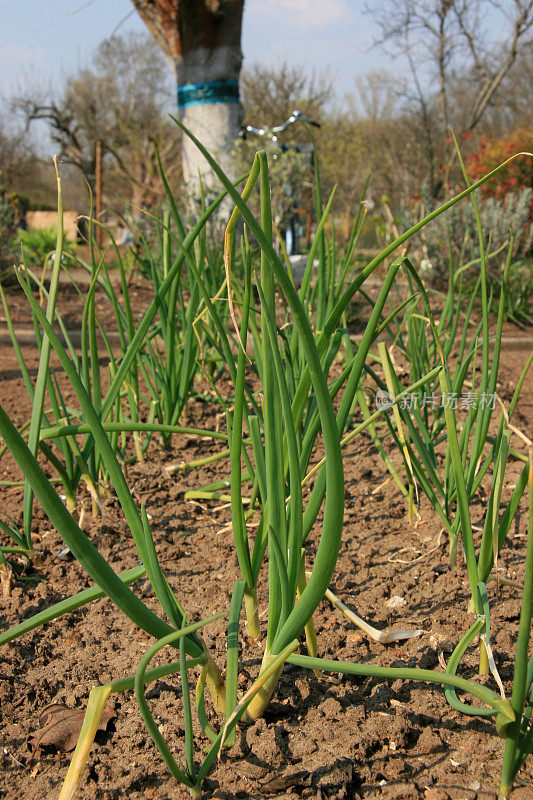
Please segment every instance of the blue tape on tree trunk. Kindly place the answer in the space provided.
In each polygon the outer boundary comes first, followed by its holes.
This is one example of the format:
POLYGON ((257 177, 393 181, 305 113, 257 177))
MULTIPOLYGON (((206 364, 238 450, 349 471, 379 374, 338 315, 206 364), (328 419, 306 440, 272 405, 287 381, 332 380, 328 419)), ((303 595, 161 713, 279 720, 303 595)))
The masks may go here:
POLYGON ((219 103, 239 102, 239 88, 238 81, 234 80, 221 80, 217 81, 193 84, 188 84, 178 87, 177 93, 178 99, 178 107, 181 108, 192 105, 219 103))

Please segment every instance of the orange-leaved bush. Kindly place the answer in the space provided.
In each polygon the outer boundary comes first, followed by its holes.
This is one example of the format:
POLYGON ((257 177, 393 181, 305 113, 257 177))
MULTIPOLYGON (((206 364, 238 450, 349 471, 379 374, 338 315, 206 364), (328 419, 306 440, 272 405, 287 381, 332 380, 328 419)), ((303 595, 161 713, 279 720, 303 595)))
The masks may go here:
MULTIPOLYGON (((519 127, 507 136, 499 138, 482 138, 477 150, 470 154, 466 164, 469 177, 474 181, 478 179, 514 154, 521 152, 533 152, 533 128, 519 127)), ((486 183, 482 189, 483 196, 504 199, 510 192, 518 192, 524 189, 533 189, 533 158, 524 156, 514 160, 492 180, 486 183)), ((533 200, 532 202, 530 222, 533 218, 533 200)))

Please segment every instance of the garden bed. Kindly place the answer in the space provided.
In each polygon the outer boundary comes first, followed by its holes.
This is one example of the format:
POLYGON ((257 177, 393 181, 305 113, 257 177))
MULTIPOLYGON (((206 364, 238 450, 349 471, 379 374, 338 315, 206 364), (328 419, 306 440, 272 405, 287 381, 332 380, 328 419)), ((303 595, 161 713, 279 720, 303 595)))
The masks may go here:
MULTIPOLYGON (((447 704, 441 688, 408 681, 385 682, 372 678, 330 677, 286 665, 274 698, 263 719, 252 725, 239 724, 236 746, 214 766, 203 785, 205 798, 358 798, 450 800, 491 800, 498 795, 503 749, 492 720, 460 715, 447 704)), ((463 558, 452 572, 447 563, 448 542, 430 505, 422 498, 421 519, 415 530, 407 520, 407 507, 369 439, 363 434, 352 441, 345 453, 346 504, 342 546, 331 588, 345 604, 379 628, 422 629, 422 636, 384 647, 371 641, 324 600, 314 615, 320 656, 354 662, 439 669, 474 618, 467 611, 470 592, 463 558)), ((84 710, 90 687, 133 673, 152 640, 118 612, 109 601, 99 600, 0 649, 0 692, 2 708, 0 797, 12 800, 57 797, 71 756, 46 745, 31 759, 30 745, 43 710, 53 702, 84 710)), ((233 584, 239 575, 230 528, 230 509, 222 502, 184 499, 184 491, 229 475, 229 464, 225 460, 198 470, 171 472, 164 468, 214 452, 218 445, 175 434, 170 452, 162 452, 153 441, 144 463, 129 467, 127 477, 135 499, 146 504, 160 561, 173 588, 194 620, 228 609, 233 584)), ((97 737, 77 796, 82 800, 142 799, 177 800, 190 795, 170 777, 146 729, 132 692, 112 696, 115 717, 97 737)), ((41 554, 33 572, 14 584, 11 596, 1 600, 0 625, 2 630, 91 584, 78 563, 60 558, 61 540, 36 503, 34 541, 41 554)), ((138 564, 138 556, 115 498, 105 501, 104 515, 93 520, 88 507, 82 528, 117 572, 138 564)), ((490 585, 492 639, 497 666, 509 694, 520 605, 516 589, 490 585)), ((148 687, 147 695, 153 714, 174 752, 182 746, 182 711, 178 677, 167 677, 148 687)), ((28 420, 31 408, 10 343, 0 343, 1 403, 18 427, 28 420)), ((522 581, 527 527, 526 513, 518 514, 501 555, 502 575, 522 581)), ((499 393, 508 402, 528 354, 504 346, 499 393)), ((219 405, 195 398, 188 403, 184 423, 211 430, 221 422, 219 405)), ((244 638, 241 656, 241 691, 258 674, 262 652, 257 644, 244 638)), ((226 621, 224 617, 201 631, 208 648, 223 669, 226 621)), ((527 433, 533 429, 533 378, 530 374, 523 388, 515 423, 527 433)), ((21 523, 22 487, 0 487, 0 508, 21 523)), ((519 775, 511 800, 532 798, 533 766, 531 757, 519 775)), ((62 302, 66 321, 74 324, 82 309, 76 293, 66 289, 62 302)), ((20 294, 12 292, 15 324, 29 329, 32 323, 20 294)), ((8 453, 0 462, 0 480, 16 480, 21 476, 8 453)), ((474 677, 479 653, 472 648, 462 662, 461 675, 474 677)), ((147 604, 157 608, 146 577, 134 585, 147 604)), ((140 310, 150 298, 141 282, 134 296, 140 310)), ((266 609, 265 581, 259 580, 259 611, 266 609)), ((510 464, 508 484, 518 477, 520 464, 510 464)), ((28 346, 23 353, 36 369, 36 355, 28 346)), ((197 753, 207 744, 198 727, 197 753)), ((308 563, 313 562, 310 537, 308 563)))

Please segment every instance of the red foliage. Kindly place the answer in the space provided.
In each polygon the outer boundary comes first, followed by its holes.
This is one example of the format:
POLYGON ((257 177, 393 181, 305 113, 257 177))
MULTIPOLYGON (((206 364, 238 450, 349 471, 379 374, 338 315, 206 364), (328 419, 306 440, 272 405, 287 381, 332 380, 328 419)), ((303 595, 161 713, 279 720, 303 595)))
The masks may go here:
MULTIPOLYGON (((533 130, 526 128, 518 128, 507 137, 496 139, 485 138, 481 139, 478 149, 469 156, 466 163, 467 172, 472 180, 477 180, 500 164, 511 156, 520 152, 533 152, 533 130)), ((486 197, 492 196, 502 200, 510 192, 514 192, 524 188, 533 188, 533 158, 529 156, 520 156, 514 160, 482 188, 482 194, 486 197)))

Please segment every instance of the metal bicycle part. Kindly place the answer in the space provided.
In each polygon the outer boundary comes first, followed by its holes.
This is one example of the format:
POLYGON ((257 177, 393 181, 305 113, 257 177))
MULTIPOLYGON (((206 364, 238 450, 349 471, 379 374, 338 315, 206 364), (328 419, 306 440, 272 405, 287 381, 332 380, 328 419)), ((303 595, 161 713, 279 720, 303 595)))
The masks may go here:
MULTIPOLYGON (((303 114, 296 108, 284 123, 270 127, 258 127, 251 125, 244 126, 241 131, 241 138, 246 139, 248 134, 265 137, 272 141, 283 153, 292 150, 298 153, 308 153, 310 157, 310 166, 312 166, 312 143, 307 143, 303 145, 282 143, 277 136, 287 130, 289 126, 297 122, 306 123, 315 127, 320 127, 320 123, 303 114)), ((286 251, 289 257, 298 255, 298 242, 299 216, 295 209, 282 232, 286 251)), ((310 219, 305 227, 310 228, 310 219)))

